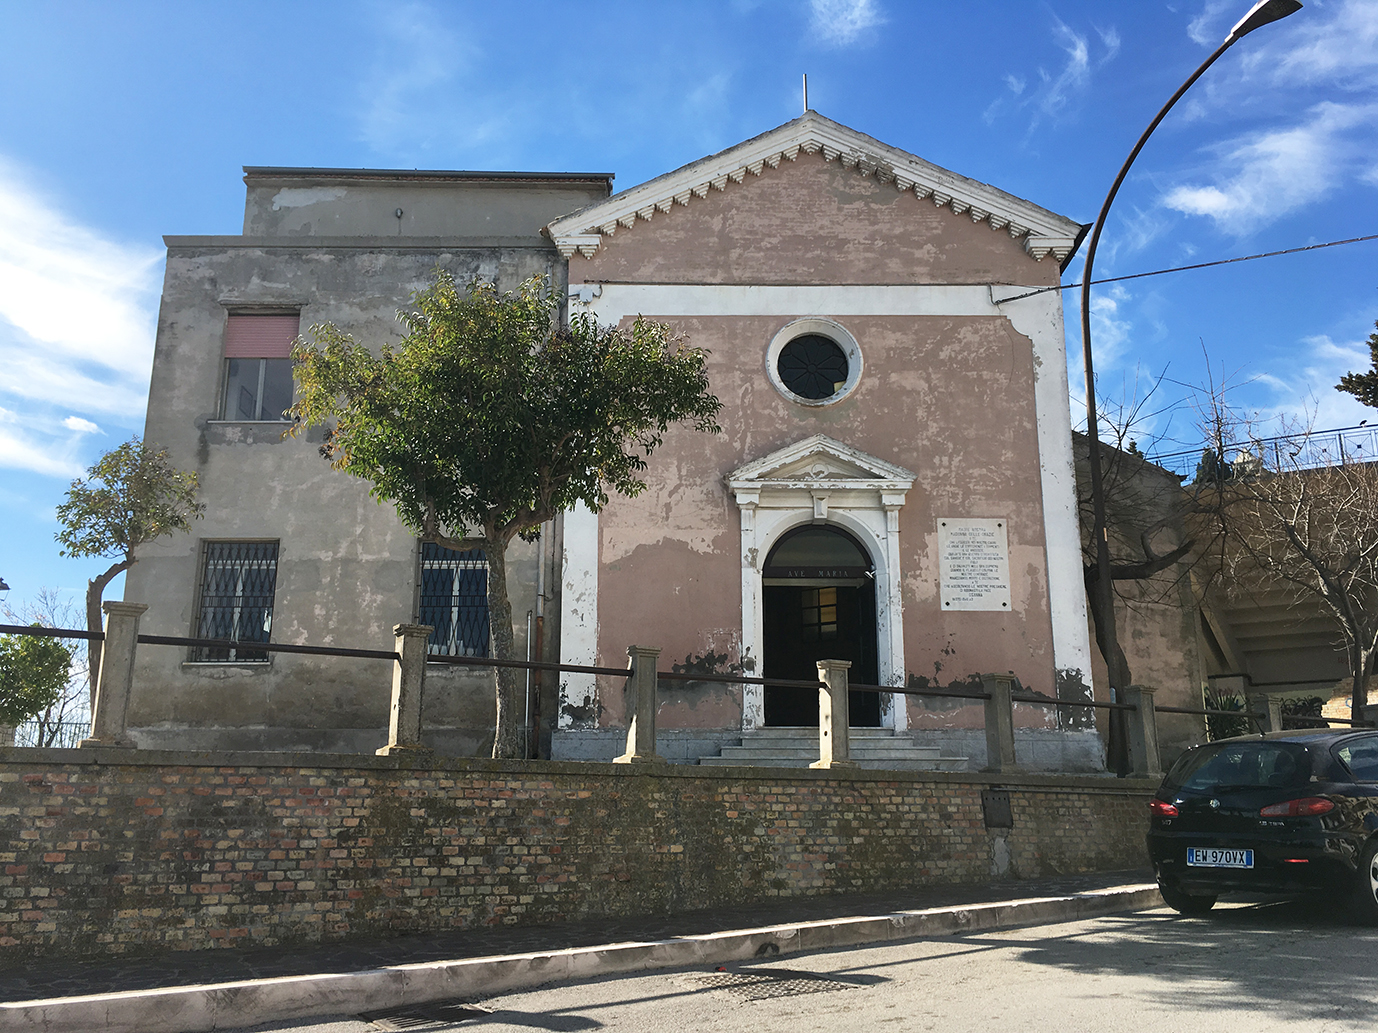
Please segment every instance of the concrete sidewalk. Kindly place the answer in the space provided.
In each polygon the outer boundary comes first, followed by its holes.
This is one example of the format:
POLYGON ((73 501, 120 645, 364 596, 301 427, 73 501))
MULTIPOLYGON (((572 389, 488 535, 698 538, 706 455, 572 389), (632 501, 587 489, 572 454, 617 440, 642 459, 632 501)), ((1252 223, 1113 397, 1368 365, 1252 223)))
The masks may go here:
POLYGON ((40 961, 0 970, 0 1030, 191 1033, 322 1015, 385 1009, 420 1002, 483 995, 558 981, 642 970, 713 964, 798 952, 1025 925, 1068 921, 1162 905, 1149 872, 1132 871, 1051 879, 926 889, 903 895, 795 898, 764 907, 711 910, 634 920, 564 923, 401 937, 392 940, 293 948, 233 949, 165 954, 124 961, 40 961))

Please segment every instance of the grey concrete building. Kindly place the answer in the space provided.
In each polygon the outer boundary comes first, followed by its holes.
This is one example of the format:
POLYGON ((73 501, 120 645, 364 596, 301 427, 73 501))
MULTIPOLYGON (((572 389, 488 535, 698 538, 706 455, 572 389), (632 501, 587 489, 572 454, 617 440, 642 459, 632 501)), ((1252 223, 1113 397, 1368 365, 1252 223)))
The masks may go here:
MULTIPOLYGON (((192 531, 146 550, 127 578, 126 598, 149 603, 143 633, 391 650, 394 624, 423 620, 438 625, 434 651, 470 654, 488 649, 483 562, 474 555, 456 556, 418 542, 389 507, 369 499, 366 483, 334 471, 318 456, 319 431, 289 439, 280 411, 291 401, 290 341, 313 324, 330 321, 371 346, 400 338, 395 312, 442 267, 462 283, 477 275, 507 289, 541 274, 564 286, 567 263, 540 229, 556 217, 609 196, 610 174, 487 173, 246 167, 247 196, 242 236, 166 237, 168 251, 145 435, 181 468, 197 471, 206 513, 192 531)), ((130 713, 131 735, 143 747, 372 751, 385 741, 391 671, 385 661, 265 653, 248 647, 220 651, 150 646, 140 650, 130 713)), ((428 741, 449 754, 474 755, 493 733, 491 674, 432 664, 425 719, 428 741)), ((560 613, 537 593, 559 581, 548 573, 560 529, 551 527, 537 545, 516 544, 509 562, 518 647, 533 656, 541 637, 554 657, 556 635, 537 636, 539 618, 560 613)))

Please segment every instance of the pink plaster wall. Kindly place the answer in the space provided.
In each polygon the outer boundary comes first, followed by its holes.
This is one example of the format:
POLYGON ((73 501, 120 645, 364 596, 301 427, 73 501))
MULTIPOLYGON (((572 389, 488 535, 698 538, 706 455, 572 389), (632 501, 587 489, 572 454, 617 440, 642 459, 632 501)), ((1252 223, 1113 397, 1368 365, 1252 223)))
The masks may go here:
MULTIPOLYGON (((984 671, 1014 670, 1031 690, 1055 692, 1030 342, 1001 317, 861 317, 809 311, 781 317, 685 317, 647 312, 710 351, 711 388, 724 403, 718 437, 673 429, 649 465, 647 492, 634 499, 615 497, 600 516, 599 662, 622 663, 629 642, 662 646, 661 668, 710 652, 740 659, 741 595, 739 512, 722 479, 736 467, 809 435, 823 433, 918 474, 899 519, 907 673, 945 684, 984 671), (768 343, 784 325, 806 315, 834 318, 856 338, 864 357, 865 374, 849 398, 824 408, 803 407, 782 397, 769 382, 765 366, 768 343), (939 607, 936 519, 945 515, 1002 517, 1008 520, 1013 613, 943 613, 939 607)), ((1055 261, 1035 262, 1009 236, 815 156, 799 159, 619 232, 590 259, 572 258, 570 282, 904 283, 1057 282, 1055 261)), ((659 713, 662 727, 740 727, 740 694, 724 689, 668 696, 659 713)), ((980 724, 962 709, 935 714, 910 708, 917 724, 980 724)), ((604 691, 602 724, 622 725, 621 693, 604 691)))
MULTIPOLYGON (((721 435, 710 437, 675 429, 651 461, 647 491, 636 499, 614 498, 601 514, 600 651, 611 660, 633 642, 661 645, 663 670, 688 656, 713 652, 739 659, 741 617, 740 516, 722 478, 734 468, 811 434, 823 433, 918 474, 899 519, 907 671, 943 683, 983 671, 1015 670, 1029 688, 1053 692, 1053 665, 1032 386, 1032 347, 1001 318, 941 318, 849 317, 838 320, 857 338, 866 360, 866 373, 852 396, 824 410, 801 406, 782 397, 767 380, 764 355, 769 340, 794 317, 658 317, 672 323, 693 342, 710 349, 711 387, 724 404, 721 435), (992 516, 1008 519, 1013 613, 945 613, 939 608, 936 519, 948 515, 992 516)), ((725 692, 661 711, 665 727, 730 727, 741 718, 738 696, 725 692)), ((605 719, 616 724, 621 703, 605 700, 605 719)))
POLYGON ((821 284, 988 283, 1055 284, 1060 270, 1052 257, 1035 262, 1009 234, 951 211, 824 158, 801 153, 797 159, 707 194, 636 225, 607 236, 592 260, 577 253, 570 259, 570 282, 741 283, 821 284))

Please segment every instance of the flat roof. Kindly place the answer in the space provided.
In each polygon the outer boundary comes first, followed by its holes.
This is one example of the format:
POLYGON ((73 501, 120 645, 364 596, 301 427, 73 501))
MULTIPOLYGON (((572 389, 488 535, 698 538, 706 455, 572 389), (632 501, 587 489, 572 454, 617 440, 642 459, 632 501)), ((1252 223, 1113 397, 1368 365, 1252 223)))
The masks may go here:
POLYGON ((616 174, 609 172, 550 172, 394 169, 242 166, 246 180, 252 178, 320 178, 450 180, 489 181, 581 182, 611 183, 616 174))

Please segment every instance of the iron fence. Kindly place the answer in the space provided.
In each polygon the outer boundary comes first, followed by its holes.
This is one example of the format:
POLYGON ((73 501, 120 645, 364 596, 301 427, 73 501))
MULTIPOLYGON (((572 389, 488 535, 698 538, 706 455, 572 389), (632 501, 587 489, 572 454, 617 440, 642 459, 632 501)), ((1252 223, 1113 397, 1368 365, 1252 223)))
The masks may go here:
POLYGON ((1357 426, 1275 436, 1234 443, 1222 448, 1205 445, 1190 449, 1148 454, 1147 460, 1189 480, 1194 479, 1200 465, 1207 456, 1213 456, 1213 461, 1228 467, 1251 459, 1269 461, 1272 469, 1312 469, 1342 464, 1378 461, 1378 426, 1356 425, 1357 426))

